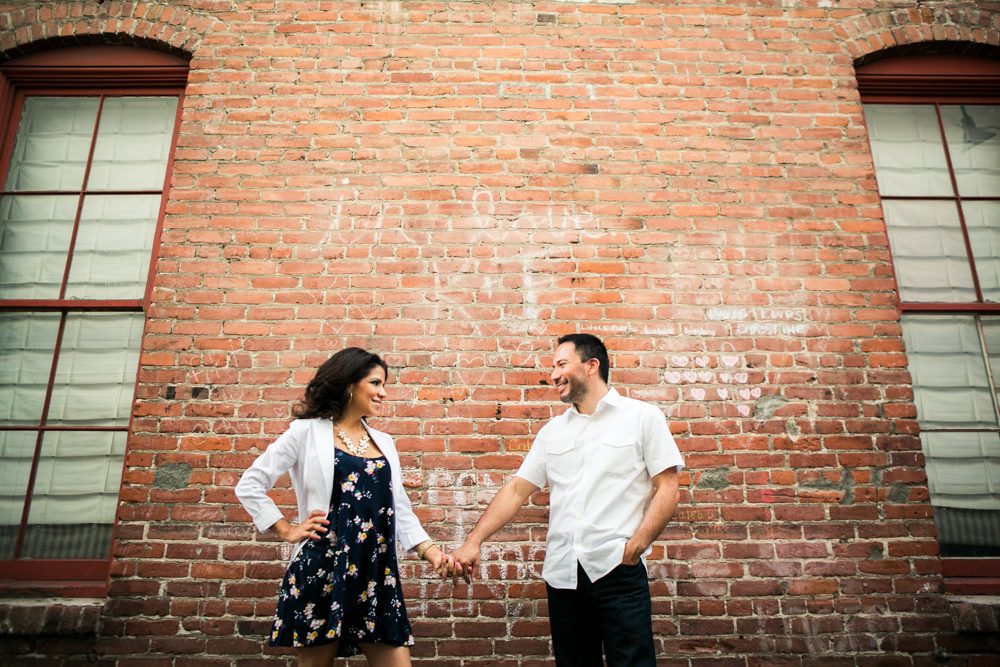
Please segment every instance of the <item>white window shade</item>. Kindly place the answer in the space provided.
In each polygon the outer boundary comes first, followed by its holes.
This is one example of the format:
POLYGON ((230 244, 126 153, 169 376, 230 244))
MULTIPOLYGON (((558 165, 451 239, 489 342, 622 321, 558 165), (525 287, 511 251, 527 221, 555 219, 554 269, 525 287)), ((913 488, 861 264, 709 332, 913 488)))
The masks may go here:
POLYGON ((911 373, 931 496, 933 505, 974 510, 1000 510, 1000 436, 990 375, 987 368, 988 359, 993 373, 1000 362, 1000 318, 978 318, 973 315, 905 315, 902 320, 904 337, 911 373))
POLYGON ((47 432, 44 437, 28 520, 28 524, 112 523, 116 509, 127 436, 126 432, 47 432))
POLYGON ((99 103, 98 97, 33 97, 25 100, 5 187, 6 191, 81 191, 99 103))
POLYGON ((964 197, 1000 197, 1000 105, 941 105, 941 116, 949 148, 949 153, 954 171, 959 194, 964 197))
POLYGON ((888 200, 883 202, 883 206, 901 297, 905 302, 972 302, 977 299, 967 252, 955 203, 946 201, 922 201, 888 200))
POLYGON ((0 199, 0 299, 54 299, 58 297, 65 270, 67 253, 70 243, 78 201, 78 196, 8 196, 0 199))
POLYGON ((1000 303, 1000 201, 964 201, 963 206, 965 220, 975 261, 975 265, 984 301, 994 303, 1000 303))
POLYGON ((921 440, 929 477, 928 483, 933 504, 948 507, 985 510, 1000 510, 1000 434, 993 432, 922 432, 921 440))
POLYGON ((85 313, 67 315, 48 415, 48 423, 62 425, 127 426, 129 421, 144 318, 141 313, 85 313))
POLYGON ((10 558, 13 554, 16 529, 20 523, 24 506, 24 499, 29 479, 33 455, 36 443, 37 433, 29 431, 0 431, 0 453, 3 463, 0 467, 0 559, 10 558))
POLYGON ((85 197, 66 293, 66 298, 97 299, 141 299, 144 293, 160 202, 160 195, 134 195, 130 196, 89 196, 85 197))
POLYGON ((87 186, 88 190, 115 190, 119 191, 158 190, 162 188, 170 152, 177 101, 170 97, 126 97, 107 99, 102 110, 94 151, 94 155, 87 186))
POLYGON ((880 193, 884 196, 922 196, 935 195, 950 196, 953 192, 936 112, 932 105, 898 105, 870 104, 865 106, 865 114, 880 193))
POLYGON ((941 71, 986 71, 980 59, 955 56, 939 61, 893 58, 858 69, 862 97, 878 95, 879 103, 864 102, 864 113, 900 298, 901 320, 932 503, 943 557, 1000 557, 1000 401, 996 385, 1000 382, 1000 318, 993 310, 1000 301, 1000 105, 971 103, 988 87, 971 85, 962 95, 970 102, 954 103, 952 78, 941 71), (895 87, 900 77, 912 75, 912 87, 895 87))
POLYGON ((120 77, 121 50, 113 54, 87 49, 88 66, 72 75, 68 88, 33 78, 32 69, 47 67, 36 62, 24 63, 15 85, 7 150, 9 163, 0 195, 0 346, 0 559, 97 559, 106 563, 117 505, 140 352, 148 280, 173 147, 179 97, 187 75, 183 63, 150 52, 134 53, 140 67, 150 66, 151 86, 135 77, 120 77))
POLYGON ((925 428, 945 427, 958 428, 995 427, 997 423, 992 393, 976 321, 973 316, 940 317, 931 315, 908 315, 903 318, 904 339, 909 360, 919 423, 925 428))
POLYGON ((58 313, 0 313, 0 424, 24 425, 37 423, 41 417, 48 382, 51 370, 60 317, 58 313))

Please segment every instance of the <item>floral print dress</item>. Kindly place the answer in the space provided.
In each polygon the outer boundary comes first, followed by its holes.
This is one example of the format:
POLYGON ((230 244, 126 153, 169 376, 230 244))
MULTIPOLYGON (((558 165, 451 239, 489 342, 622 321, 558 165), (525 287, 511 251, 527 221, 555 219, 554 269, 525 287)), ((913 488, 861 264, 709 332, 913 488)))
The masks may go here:
POLYGON ((360 653, 359 643, 378 643, 396 646, 413 645, 413 639, 403 600, 396 556, 395 529, 390 467, 385 457, 371 458, 357 457, 337 448, 328 529, 319 539, 308 540, 287 570, 281 585, 270 642, 272 646, 308 647, 339 641, 338 657, 349 657, 360 653))

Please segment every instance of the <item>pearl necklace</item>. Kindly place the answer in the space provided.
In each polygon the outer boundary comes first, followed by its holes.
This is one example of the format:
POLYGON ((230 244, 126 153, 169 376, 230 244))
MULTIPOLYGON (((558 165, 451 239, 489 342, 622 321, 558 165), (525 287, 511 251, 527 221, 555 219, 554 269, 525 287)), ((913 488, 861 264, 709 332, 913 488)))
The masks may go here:
POLYGON ((369 435, 365 433, 356 444, 342 428, 336 433, 345 446, 348 452, 355 456, 362 457, 367 452, 370 441, 369 435))

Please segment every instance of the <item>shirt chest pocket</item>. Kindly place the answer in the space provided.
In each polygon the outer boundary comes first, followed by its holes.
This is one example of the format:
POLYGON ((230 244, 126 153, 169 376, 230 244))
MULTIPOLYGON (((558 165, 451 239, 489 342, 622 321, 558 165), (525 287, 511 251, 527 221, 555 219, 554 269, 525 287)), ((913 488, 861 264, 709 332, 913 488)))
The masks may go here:
POLYGON ((553 439, 545 442, 545 457, 547 473, 551 483, 571 482, 578 474, 581 463, 580 450, 575 439, 568 438, 564 439, 553 439))
POLYGON ((630 477, 636 474, 642 466, 642 459, 636 437, 622 435, 601 438, 595 441, 591 448, 591 464, 604 475, 630 477))

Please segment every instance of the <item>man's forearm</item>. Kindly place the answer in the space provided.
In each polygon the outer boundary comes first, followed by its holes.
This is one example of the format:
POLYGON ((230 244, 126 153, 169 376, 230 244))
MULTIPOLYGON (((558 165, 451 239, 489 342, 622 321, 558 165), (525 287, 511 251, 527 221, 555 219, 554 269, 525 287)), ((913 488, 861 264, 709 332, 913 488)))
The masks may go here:
POLYGON ((515 516, 529 496, 536 491, 538 487, 524 479, 515 476, 498 491, 468 536, 466 541, 478 547, 504 526, 515 516))

